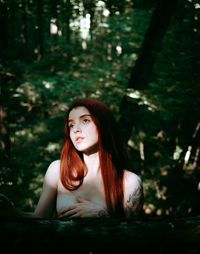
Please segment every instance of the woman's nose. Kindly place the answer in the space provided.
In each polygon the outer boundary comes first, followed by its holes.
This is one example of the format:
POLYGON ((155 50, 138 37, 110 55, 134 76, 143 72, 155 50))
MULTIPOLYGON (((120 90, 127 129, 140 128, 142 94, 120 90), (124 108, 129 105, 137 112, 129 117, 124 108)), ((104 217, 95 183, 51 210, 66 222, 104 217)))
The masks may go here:
POLYGON ((73 129, 74 133, 81 132, 81 129, 79 125, 77 124, 76 124, 73 129))

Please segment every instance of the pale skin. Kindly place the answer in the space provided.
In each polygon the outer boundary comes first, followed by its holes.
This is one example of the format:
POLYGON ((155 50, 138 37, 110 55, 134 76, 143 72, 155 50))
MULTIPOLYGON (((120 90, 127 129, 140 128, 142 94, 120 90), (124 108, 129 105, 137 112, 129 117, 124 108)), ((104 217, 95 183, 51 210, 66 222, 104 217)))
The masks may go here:
MULTIPOLYGON (((88 170, 87 174, 84 179, 83 183, 76 191, 70 191, 64 188, 60 180, 59 171, 60 165, 60 161, 58 160, 51 163, 47 171, 44 179, 43 190, 39 201, 34 213, 35 216, 40 217, 50 217, 56 206, 56 211, 59 218, 67 218, 71 219, 76 218, 93 218, 97 217, 108 216, 106 208, 105 198, 101 173, 99 166, 99 156, 97 148, 98 139, 98 135, 95 124, 93 122, 89 112, 86 107, 77 107, 72 110, 69 115, 69 120, 68 124, 70 129, 70 137, 75 147, 78 151, 83 152, 83 158, 88 170)), ((142 184, 140 178, 135 174, 129 171, 125 170, 124 183, 124 206, 126 214, 126 217, 130 217, 134 215, 140 203, 142 195, 142 184)))
MULTIPOLYGON (((43 189, 38 203, 34 213, 24 213, 24 217, 29 217, 50 218, 55 211, 56 211, 58 218, 64 218, 68 219, 79 218, 90 218, 109 217, 106 206, 103 183, 99 164, 98 141, 98 132, 89 112, 86 107, 77 107, 72 109, 69 115, 68 124, 70 131, 70 137, 73 144, 78 151, 83 153, 83 159, 88 171, 81 186, 77 190, 71 191, 67 190, 62 184, 60 178, 60 161, 58 160, 51 163, 44 177, 43 189)), ((140 178, 135 174, 124 169, 124 208, 126 217, 129 218, 135 215, 141 203, 142 195, 142 184, 140 178)))

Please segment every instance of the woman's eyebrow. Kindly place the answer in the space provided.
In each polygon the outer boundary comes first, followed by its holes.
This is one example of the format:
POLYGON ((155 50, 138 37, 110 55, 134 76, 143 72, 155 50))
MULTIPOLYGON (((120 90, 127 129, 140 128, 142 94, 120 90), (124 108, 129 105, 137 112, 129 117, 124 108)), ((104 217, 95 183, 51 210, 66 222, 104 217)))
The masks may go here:
POLYGON ((66 122, 70 123, 68 122, 74 122, 72 121, 74 120, 70 119, 66 122))
POLYGON ((83 118, 87 116, 91 117, 91 115, 89 114, 83 114, 85 115, 81 115, 80 118, 83 118))

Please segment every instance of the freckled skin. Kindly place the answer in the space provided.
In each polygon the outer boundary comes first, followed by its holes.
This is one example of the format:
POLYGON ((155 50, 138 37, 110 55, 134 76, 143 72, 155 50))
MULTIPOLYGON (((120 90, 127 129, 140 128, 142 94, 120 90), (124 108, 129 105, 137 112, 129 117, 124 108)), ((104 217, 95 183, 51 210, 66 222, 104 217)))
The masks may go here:
POLYGON ((77 107, 70 112, 69 117, 68 124, 70 131, 70 137, 75 148, 79 151, 84 153, 88 153, 96 151, 93 149, 97 149, 98 139, 98 134, 97 129, 94 123, 88 110, 84 107, 77 107), (84 138, 81 140, 80 138, 80 141, 76 142, 76 141, 77 136, 78 137, 84 138))

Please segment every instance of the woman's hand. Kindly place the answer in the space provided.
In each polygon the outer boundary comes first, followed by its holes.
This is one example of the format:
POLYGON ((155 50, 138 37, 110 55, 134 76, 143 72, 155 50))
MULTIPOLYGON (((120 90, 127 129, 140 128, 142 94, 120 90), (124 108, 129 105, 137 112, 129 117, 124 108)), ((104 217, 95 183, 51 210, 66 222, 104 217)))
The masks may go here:
POLYGON ((109 217, 109 215, 107 211, 105 209, 98 205, 90 201, 85 200, 78 197, 76 198, 77 202, 75 205, 66 206, 63 208, 62 208, 59 218, 67 218, 71 219, 76 218, 92 218, 109 217))

